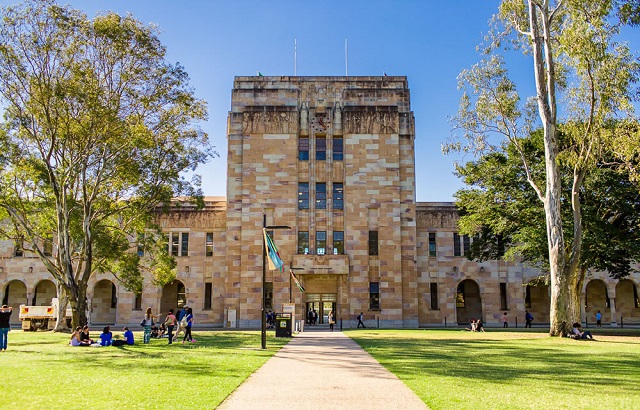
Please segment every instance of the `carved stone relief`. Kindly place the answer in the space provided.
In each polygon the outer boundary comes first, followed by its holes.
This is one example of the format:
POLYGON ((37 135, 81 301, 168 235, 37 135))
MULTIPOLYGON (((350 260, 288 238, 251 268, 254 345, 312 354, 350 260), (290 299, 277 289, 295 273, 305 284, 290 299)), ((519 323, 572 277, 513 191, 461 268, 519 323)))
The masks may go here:
POLYGON ((243 112, 243 135, 268 133, 279 134, 297 134, 298 130, 298 113, 285 111, 258 111, 254 112, 243 112))
POLYGON ((359 134, 393 134, 398 133, 398 112, 366 111, 351 111, 346 113, 345 114, 344 125, 346 133, 359 134))

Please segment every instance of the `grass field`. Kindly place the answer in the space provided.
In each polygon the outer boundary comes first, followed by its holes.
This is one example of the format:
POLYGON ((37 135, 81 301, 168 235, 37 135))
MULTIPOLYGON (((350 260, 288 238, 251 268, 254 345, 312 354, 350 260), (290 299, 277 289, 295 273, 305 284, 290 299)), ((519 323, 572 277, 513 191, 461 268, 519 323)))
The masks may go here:
MULTIPOLYGON (((123 347, 71 347, 66 344, 71 335, 46 332, 25 332, 14 330, 9 333, 9 349, 0 353, 0 409, 41 409, 106 408, 141 409, 170 408, 213 409, 290 339, 274 338, 272 333, 268 333, 267 350, 260 350, 260 331, 209 332, 194 331, 196 343, 167 345, 167 339, 152 339, 150 345, 143 345, 141 332, 135 333, 136 345, 123 347)), ((92 337, 97 338, 100 332, 92 332, 92 337)))
POLYGON ((402 380, 432 409, 558 409, 562 408, 585 409, 640 409, 640 337, 631 333, 627 336, 613 336, 601 335, 602 331, 595 332, 596 341, 578 341, 564 338, 552 338, 541 331, 509 331, 488 330, 485 334, 454 330, 367 330, 345 332, 382 364, 402 380))

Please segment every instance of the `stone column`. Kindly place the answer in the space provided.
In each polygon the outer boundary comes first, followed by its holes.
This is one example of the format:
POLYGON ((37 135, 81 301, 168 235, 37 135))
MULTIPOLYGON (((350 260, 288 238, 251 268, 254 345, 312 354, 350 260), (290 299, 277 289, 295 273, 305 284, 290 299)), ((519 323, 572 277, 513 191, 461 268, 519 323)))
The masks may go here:
POLYGON ((611 297, 613 298, 610 298, 610 303, 611 327, 617 327, 616 313, 615 302, 615 297, 611 297))

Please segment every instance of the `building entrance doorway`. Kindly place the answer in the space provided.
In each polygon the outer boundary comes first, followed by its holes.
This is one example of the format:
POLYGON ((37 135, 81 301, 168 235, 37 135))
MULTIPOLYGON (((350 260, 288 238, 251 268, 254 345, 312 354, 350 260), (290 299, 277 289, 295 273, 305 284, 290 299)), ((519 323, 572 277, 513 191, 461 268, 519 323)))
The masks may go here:
POLYGON ((314 310, 317 314, 317 319, 316 324, 328 324, 328 316, 331 311, 336 312, 336 302, 337 298, 336 294, 307 294, 306 297, 305 319, 309 325, 309 312, 314 310))

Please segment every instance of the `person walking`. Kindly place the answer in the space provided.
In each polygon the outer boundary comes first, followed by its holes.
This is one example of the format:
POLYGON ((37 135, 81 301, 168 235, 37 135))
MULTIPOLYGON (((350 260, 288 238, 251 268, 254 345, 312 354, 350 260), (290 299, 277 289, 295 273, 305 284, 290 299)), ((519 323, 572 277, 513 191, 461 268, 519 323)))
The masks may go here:
POLYGON ((367 328, 366 327, 363 322, 363 312, 362 312, 357 316, 358 324, 357 328, 360 328, 361 325, 363 328, 367 328))
POLYGON ((602 315, 599 309, 596 314, 595 313, 597 327, 600 328, 602 327, 601 323, 602 315))
POLYGON ((3 305, 0 311, 0 351, 6 351, 8 342, 8 333, 10 330, 10 317, 12 313, 12 308, 7 305, 3 305))
POLYGON ((143 339, 143 343, 145 344, 149 344, 151 336, 152 326, 154 326, 152 311, 151 307, 147 307, 144 318, 141 323, 144 329, 143 339))
POLYGON ((168 336, 168 344, 172 344, 173 340, 173 331, 177 321, 176 317, 175 317, 173 309, 170 309, 168 314, 166 317, 165 322, 165 326, 167 330, 168 336))
POLYGON ((530 312, 526 311, 525 312, 525 328, 529 327, 530 329, 532 326, 533 317, 530 312))
POLYGON ((187 323, 185 329, 185 335, 182 342, 184 345, 184 343, 188 338, 190 342, 197 342, 195 341, 197 340, 193 339, 191 331, 194 318, 193 313, 191 308, 188 308, 187 311, 186 321, 187 323))
POLYGON ((182 320, 186 317, 187 313, 188 306, 186 304, 178 313, 176 328, 176 332, 173 337, 173 340, 177 340, 180 333, 185 331, 186 326, 186 322, 182 320))
POLYGON ((328 317, 330 331, 333 332, 334 328, 335 320, 334 316, 334 312, 332 311, 330 311, 328 317))
POLYGON ((504 312, 504 313, 501 320, 503 324, 503 328, 508 328, 508 325, 507 312, 504 312))

